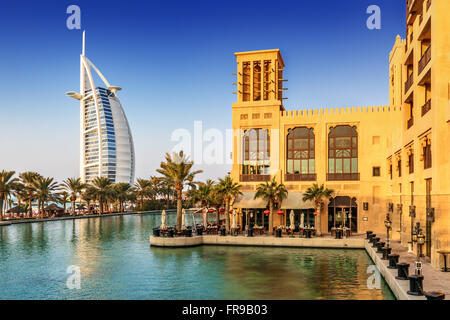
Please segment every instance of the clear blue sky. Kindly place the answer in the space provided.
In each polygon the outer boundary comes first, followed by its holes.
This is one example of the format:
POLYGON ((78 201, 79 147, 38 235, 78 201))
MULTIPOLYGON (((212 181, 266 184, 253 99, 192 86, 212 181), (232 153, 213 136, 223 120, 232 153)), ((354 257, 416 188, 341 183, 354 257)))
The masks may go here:
MULTIPOLYGON (((169 139, 173 130, 181 127, 192 131, 195 119, 203 121, 203 128, 231 129, 231 105, 235 100, 232 74, 235 70, 234 52, 277 48, 281 49, 286 65, 285 78, 289 79, 286 109, 384 105, 388 104, 388 55, 398 34, 405 36, 405 0, 365 0, 277 1, 230 1, 223 0, 191 1, 116 1, 112 0, 66 1, 1 0, 0 5, 0 151, 0 169, 21 171, 35 170, 59 180, 78 175, 79 127, 79 103, 65 96, 66 91, 79 90, 79 56, 81 49, 81 30, 67 30, 66 25, 66 8, 73 3, 81 7, 81 27, 87 31, 87 55, 112 84, 123 88, 119 95, 131 126, 136 148, 137 177, 149 177, 159 165, 164 153, 176 144, 169 139), (381 30, 368 30, 366 8, 373 4, 381 7, 381 30)), ((231 167, 226 165, 204 165, 202 179, 223 176, 231 167)))

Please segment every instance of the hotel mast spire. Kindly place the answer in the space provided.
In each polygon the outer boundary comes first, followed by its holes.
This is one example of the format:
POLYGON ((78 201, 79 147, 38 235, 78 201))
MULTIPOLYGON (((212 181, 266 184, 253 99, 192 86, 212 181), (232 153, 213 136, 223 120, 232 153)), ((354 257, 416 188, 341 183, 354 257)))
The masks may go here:
POLYGON ((83 30, 82 39, 82 54, 84 57, 85 53, 85 30, 83 30))

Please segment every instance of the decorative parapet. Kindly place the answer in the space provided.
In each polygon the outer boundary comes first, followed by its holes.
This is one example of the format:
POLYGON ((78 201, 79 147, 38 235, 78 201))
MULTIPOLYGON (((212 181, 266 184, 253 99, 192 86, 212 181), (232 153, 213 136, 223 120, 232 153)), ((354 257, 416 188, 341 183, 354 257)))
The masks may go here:
POLYGON ((292 117, 320 116, 327 115, 353 114, 366 114, 373 113, 392 112, 396 112, 400 111, 400 108, 393 107, 389 106, 372 106, 368 107, 353 107, 331 108, 307 109, 281 111, 281 117, 289 118, 292 117))

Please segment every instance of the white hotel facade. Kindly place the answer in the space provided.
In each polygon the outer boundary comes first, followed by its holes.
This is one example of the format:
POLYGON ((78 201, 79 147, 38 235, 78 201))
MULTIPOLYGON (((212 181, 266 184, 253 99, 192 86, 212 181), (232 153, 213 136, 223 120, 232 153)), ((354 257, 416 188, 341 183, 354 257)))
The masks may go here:
POLYGON ((68 96, 80 101, 80 175, 83 182, 88 183, 97 177, 108 177, 112 183, 124 182, 133 184, 135 177, 135 156, 133 140, 129 124, 121 104, 116 94, 122 88, 115 86, 111 86, 107 80, 91 61, 85 55, 85 35, 83 31, 83 40, 82 53, 80 57, 80 93, 72 92, 67 92, 68 96), (105 87, 96 86, 93 77, 94 71, 103 82, 105 87))

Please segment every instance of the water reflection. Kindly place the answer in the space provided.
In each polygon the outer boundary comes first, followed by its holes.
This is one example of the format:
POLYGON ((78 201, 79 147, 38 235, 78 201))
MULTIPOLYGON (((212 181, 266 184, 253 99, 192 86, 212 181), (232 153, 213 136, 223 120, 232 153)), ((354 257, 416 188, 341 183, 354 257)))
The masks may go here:
MULTIPOLYGON (((363 250, 343 250, 207 246, 173 249, 149 247, 148 240, 153 228, 161 223, 159 214, 72 220, 42 223, 15 225, 0 228, 0 296, 5 299, 392 299, 393 295, 382 280, 382 290, 369 290, 366 285, 368 275, 365 270, 372 262, 363 250), (82 274, 81 290, 70 290, 66 288, 67 268, 70 264, 80 266, 82 274)), ((168 214, 168 224, 175 224, 175 214, 168 214)))

